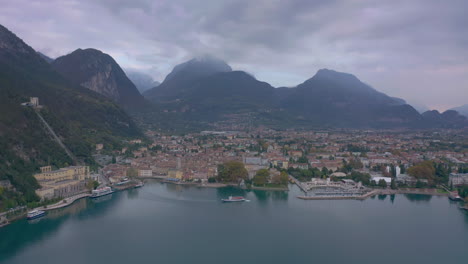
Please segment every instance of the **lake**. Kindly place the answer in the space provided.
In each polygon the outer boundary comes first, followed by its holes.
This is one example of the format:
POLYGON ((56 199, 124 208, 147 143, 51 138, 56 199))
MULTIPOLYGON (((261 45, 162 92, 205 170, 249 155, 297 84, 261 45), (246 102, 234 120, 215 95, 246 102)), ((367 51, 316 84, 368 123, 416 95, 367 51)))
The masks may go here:
POLYGON ((233 188, 212 189, 160 183, 153 181, 141 188, 115 193, 97 200, 83 199, 66 208, 49 212, 46 217, 32 221, 20 220, 0 229, 0 263, 204 263, 360 263, 464 263, 468 258, 468 214, 458 209, 458 204, 450 201, 445 197, 414 195, 377 196, 363 201, 353 200, 306 201, 295 198, 302 193, 294 185, 290 185, 290 191, 246 191, 233 188), (230 195, 242 195, 251 201, 243 203, 221 203, 220 199, 230 195))

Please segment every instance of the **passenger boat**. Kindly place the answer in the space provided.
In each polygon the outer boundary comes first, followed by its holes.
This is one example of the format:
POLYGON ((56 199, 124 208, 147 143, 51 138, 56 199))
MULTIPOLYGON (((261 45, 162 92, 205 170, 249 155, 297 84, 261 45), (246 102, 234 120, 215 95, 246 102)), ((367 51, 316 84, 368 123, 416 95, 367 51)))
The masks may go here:
POLYGON ((39 210, 34 209, 36 210, 29 211, 27 215, 27 219, 30 220, 42 217, 43 216, 46 214, 45 211, 39 210))
POLYGON ((104 187, 92 191, 91 198, 96 198, 110 194, 112 194, 114 191, 110 188, 112 187, 104 187))
POLYGON ((240 196, 229 196, 228 199, 222 199, 222 202, 244 202, 247 200, 244 197, 240 196))
POLYGON ((459 196, 458 192, 453 192, 449 193, 449 199, 453 201, 459 201, 464 200, 459 196))

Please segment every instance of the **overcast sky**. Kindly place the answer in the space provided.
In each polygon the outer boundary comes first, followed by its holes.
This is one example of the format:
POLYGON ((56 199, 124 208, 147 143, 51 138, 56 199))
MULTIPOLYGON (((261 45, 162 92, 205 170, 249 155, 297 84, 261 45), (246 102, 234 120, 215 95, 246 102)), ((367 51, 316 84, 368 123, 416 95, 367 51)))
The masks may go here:
POLYGON ((159 82, 169 73, 173 66, 198 55, 210 54, 225 60, 235 69, 244 70, 275 86, 294 86, 313 76, 319 68, 327 68, 351 73, 378 90, 414 103, 441 110, 468 103, 468 17, 465 13, 468 9, 468 0, 394 0, 390 1, 360 0, 335 1, 331 0, 241 0, 237 1, 207 0, 75 0, 0 0, 0 23, 10 29, 35 49, 53 57, 66 54, 78 48, 96 48, 111 55, 124 68, 138 69, 150 74, 159 82))

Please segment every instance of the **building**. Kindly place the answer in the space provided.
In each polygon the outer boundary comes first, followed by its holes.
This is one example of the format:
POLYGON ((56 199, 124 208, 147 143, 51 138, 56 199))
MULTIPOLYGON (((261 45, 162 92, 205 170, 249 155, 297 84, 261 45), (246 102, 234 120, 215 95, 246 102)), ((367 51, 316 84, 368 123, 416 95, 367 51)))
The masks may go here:
POLYGON ((372 176, 371 179, 371 181, 376 181, 374 182, 378 184, 380 180, 384 180, 388 186, 391 184, 392 178, 388 177, 378 176, 372 176))
POLYGON ((244 164, 259 165, 265 165, 267 166, 269 164, 269 160, 261 157, 243 157, 243 162, 244 164))
POLYGON ((396 165, 398 166, 395 166, 395 177, 397 177, 401 174, 401 170, 400 166, 396 165))
POLYGON ((273 167, 278 167, 284 169, 288 169, 289 163, 288 161, 282 160, 273 160, 271 163, 273 167))
POLYGON ((176 179, 181 180, 183 176, 183 172, 182 170, 174 169, 170 169, 168 172, 168 178, 176 179))
POLYGON ((450 173, 449 178, 449 184, 456 186, 461 185, 468 184, 468 173, 450 173))
POLYGON ((40 167, 41 173, 33 175, 41 186, 41 189, 36 190, 36 194, 42 199, 49 199, 63 197, 68 197, 84 191, 86 187, 86 182, 90 177, 89 166, 70 166, 56 170, 52 170, 51 166, 40 167))
POLYGON ((153 175, 153 171, 150 169, 142 169, 138 170, 138 176, 141 177, 152 177, 153 175))
POLYGON ((39 105, 39 101, 38 97, 30 97, 30 105, 34 107, 38 107, 39 105))
POLYGON ((329 176, 334 177, 341 177, 339 178, 343 177, 346 177, 347 175, 345 173, 341 172, 335 172, 333 173, 329 176))

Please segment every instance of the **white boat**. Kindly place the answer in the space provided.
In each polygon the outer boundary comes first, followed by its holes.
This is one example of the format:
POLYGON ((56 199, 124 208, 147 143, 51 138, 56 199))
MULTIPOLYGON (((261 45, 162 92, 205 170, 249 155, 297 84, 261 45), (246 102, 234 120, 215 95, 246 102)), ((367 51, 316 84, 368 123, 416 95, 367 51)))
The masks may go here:
POLYGON ((244 197, 240 196, 229 196, 228 199, 222 199, 222 202, 244 202, 247 200, 244 197))
POLYGON ((46 214, 45 211, 39 210, 34 209, 36 210, 29 211, 27 215, 27 219, 29 220, 38 218, 43 216, 46 214))
POLYGON ((112 187, 104 187, 92 191, 91 198, 95 198, 103 196, 110 194, 112 194, 114 191, 110 188, 112 187))

